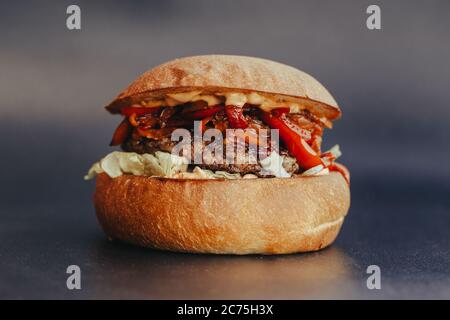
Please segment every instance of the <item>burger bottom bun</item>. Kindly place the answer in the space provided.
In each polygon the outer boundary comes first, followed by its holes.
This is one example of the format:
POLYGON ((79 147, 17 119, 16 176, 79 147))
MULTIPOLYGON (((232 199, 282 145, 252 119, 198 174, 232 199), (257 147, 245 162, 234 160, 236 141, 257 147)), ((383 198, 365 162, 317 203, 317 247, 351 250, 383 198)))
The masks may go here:
POLYGON ((333 172, 328 175, 315 177, 271 178, 231 180, 177 180, 128 175, 112 178, 103 173, 98 176, 94 200, 98 220, 106 233, 110 238, 141 246, 181 252, 226 254, 281 254, 319 250, 331 244, 335 240, 350 206, 350 190, 343 177, 338 172, 333 172))

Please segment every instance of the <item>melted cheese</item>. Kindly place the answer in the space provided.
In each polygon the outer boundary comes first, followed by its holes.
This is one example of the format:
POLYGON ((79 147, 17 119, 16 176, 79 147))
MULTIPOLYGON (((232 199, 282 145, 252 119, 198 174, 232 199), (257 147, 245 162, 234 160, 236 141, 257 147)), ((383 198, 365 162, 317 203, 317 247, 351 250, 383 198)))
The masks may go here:
POLYGON ((159 107, 166 106, 171 107, 190 102, 201 101, 206 102, 208 106, 213 106, 225 102, 226 105, 234 105, 238 107, 242 107, 247 103, 258 106, 264 111, 269 112, 274 109, 284 107, 284 108, 289 107, 291 113, 295 113, 304 109, 304 106, 294 102, 286 101, 278 101, 270 99, 255 92, 247 93, 236 92, 218 93, 214 95, 211 94, 203 95, 201 91, 192 91, 187 92, 168 94, 163 99, 144 101, 140 104, 145 107, 159 107))
POLYGON ((228 105, 233 105, 241 108, 242 107, 247 103, 248 99, 247 100, 247 95, 242 93, 237 93, 229 92, 231 93, 226 93, 222 95, 226 98, 225 104, 228 105))
POLYGON ((207 106, 212 106, 217 105, 221 103, 221 100, 217 97, 213 95, 198 95, 194 97, 193 98, 191 101, 204 101, 209 105, 207 106))

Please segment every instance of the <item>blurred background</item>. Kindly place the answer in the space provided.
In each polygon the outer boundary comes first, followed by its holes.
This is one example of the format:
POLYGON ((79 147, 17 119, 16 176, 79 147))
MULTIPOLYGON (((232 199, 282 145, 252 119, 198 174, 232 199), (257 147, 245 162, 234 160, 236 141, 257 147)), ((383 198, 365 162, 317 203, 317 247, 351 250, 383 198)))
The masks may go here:
POLYGON ((440 1, 198 1, 167 0, 163 1, 17 1, 0 3, 0 136, 2 148, 0 160, 0 297, 15 298, 384 298, 450 298, 450 150, 449 146, 450 128, 450 1, 440 1), (177 57, 213 53, 257 56, 289 64, 313 75, 329 89, 343 110, 343 116, 331 131, 325 132, 324 149, 339 142, 343 153, 342 161, 350 168, 352 175, 352 206, 339 238, 332 248, 313 254, 278 257, 208 257, 158 252, 107 242, 96 221, 92 203, 93 183, 82 179, 90 165, 112 149, 107 145, 120 117, 109 115, 103 107, 136 77, 153 66, 177 57), (65 267, 76 263, 83 270, 82 291, 67 291, 65 267), (66 7, 75 3, 81 7, 82 30, 71 31, 66 28, 66 7), (366 29, 366 9, 371 3, 381 6, 382 29, 373 31, 366 29), (382 291, 366 289, 366 267, 373 264, 380 266, 382 273, 382 291))

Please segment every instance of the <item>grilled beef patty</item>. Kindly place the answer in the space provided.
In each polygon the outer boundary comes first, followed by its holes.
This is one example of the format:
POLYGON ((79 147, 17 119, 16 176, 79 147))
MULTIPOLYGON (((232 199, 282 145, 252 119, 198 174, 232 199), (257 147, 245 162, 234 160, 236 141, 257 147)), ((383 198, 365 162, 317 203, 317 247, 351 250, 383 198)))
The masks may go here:
MULTIPOLYGON (((240 161, 245 163, 238 164, 236 160, 231 163, 216 163, 212 160, 204 159, 204 162, 209 162, 209 164, 203 163, 196 165, 203 169, 208 169, 214 171, 225 171, 230 173, 249 174, 254 174, 262 177, 262 167, 257 159, 257 155, 250 151, 248 147, 246 147, 244 156, 246 161, 240 161), (254 161, 248 161, 249 158, 254 161)), ((172 149, 179 143, 175 141, 171 141, 170 137, 165 137, 159 140, 143 138, 136 140, 130 137, 122 146, 122 150, 129 152, 135 152, 139 154, 149 153, 151 154, 157 151, 172 152, 172 149)), ((299 168, 295 158, 289 156, 287 150, 281 149, 279 153, 284 157, 283 166, 286 171, 291 174, 298 172, 299 168)), ((191 147, 193 151, 193 142, 191 147)))

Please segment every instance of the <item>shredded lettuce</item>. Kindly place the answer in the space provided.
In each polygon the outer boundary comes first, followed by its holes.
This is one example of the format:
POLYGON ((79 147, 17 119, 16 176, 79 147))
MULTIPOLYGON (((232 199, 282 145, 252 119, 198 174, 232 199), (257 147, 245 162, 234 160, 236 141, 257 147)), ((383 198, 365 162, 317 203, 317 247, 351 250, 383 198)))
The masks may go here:
POLYGON ((237 179, 241 178, 241 175, 238 173, 234 173, 234 174, 226 172, 227 171, 220 171, 212 172, 211 170, 211 172, 214 177, 214 178, 231 179, 237 179))
POLYGON ((342 151, 341 153, 340 146, 337 144, 335 145, 330 149, 326 152, 329 152, 334 155, 336 159, 340 157, 341 155, 342 157, 342 151))
POLYGON ((329 173, 329 169, 324 167, 323 165, 318 165, 316 166, 311 168, 305 171, 300 175, 305 176, 314 176, 325 175, 329 173))
POLYGON ((165 152, 157 151, 154 155, 150 154, 146 154, 142 155, 147 164, 144 176, 145 175, 154 176, 171 177, 177 173, 186 171, 188 166, 188 159, 181 157, 165 152))
POLYGON ((192 172, 181 172, 179 173, 174 176, 175 178, 194 179, 240 179, 241 177, 239 173, 232 174, 224 171, 218 171, 214 172, 210 170, 204 169, 199 168, 201 167, 195 167, 192 172))
POLYGON ((154 154, 139 154, 131 152, 120 152, 116 151, 109 154, 93 165, 83 179, 88 180, 92 179, 97 175, 104 172, 113 178, 120 176, 123 174, 129 174, 141 176, 163 177, 170 178, 201 179, 237 179, 241 178, 240 173, 233 174, 223 171, 217 171, 215 172, 197 167, 191 172, 187 172, 188 162, 186 158, 181 157, 164 152, 158 151, 154 154))
MULTIPOLYGON (((124 174, 130 174, 140 176, 160 177, 184 179, 222 179, 259 178, 255 175, 249 174, 242 176, 238 173, 233 174, 225 171, 212 171, 195 167, 192 172, 188 172, 188 160, 170 153, 158 151, 153 154, 139 154, 132 152, 124 152, 114 151, 92 165, 88 172, 84 177, 85 180, 93 179, 97 175, 101 173, 105 173, 110 177, 115 178, 124 174)), ((283 178, 287 178, 291 176, 283 167, 284 156, 280 156, 277 152, 272 152, 269 156, 259 162, 263 168, 261 174, 283 178)), ((325 175, 330 171, 321 165, 319 165, 303 172, 303 176, 325 175)), ((329 150, 336 158, 342 155, 338 146, 337 144, 329 150)))
POLYGON ((92 179, 97 175, 104 172, 113 178, 126 174, 152 176, 171 177, 180 172, 186 171, 188 162, 187 159, 168 153, 158 151, 154 154, 147 154, 141 155, 131 152, 120 152, 116 151, 109 154, 91 167, 84 179, 87 180, 92 179))

